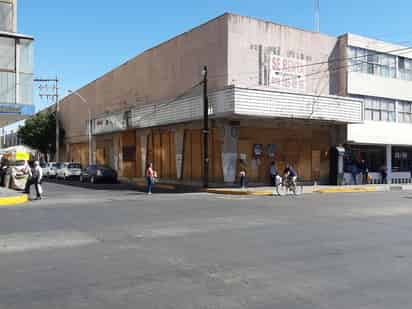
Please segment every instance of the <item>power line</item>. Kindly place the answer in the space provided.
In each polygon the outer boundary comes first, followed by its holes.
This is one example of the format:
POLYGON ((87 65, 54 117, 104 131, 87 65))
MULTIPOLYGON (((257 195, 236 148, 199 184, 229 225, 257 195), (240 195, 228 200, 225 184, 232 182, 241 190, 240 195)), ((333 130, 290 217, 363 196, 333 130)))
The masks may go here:
POLYGON ((180 99, 190 94, 191 94, 192 90, 199 86, 203 84, 203 81, 200 81, 182 93, 178 95, 178 96, 167 102, 159 104, 153 104, 153 106, 155 110, 147 114, 142 115, 145 117, 149 117, 156 113, 157 113, 159 108, 163 108, 169 106, 169 105, 174 103, 180 99))
MULTIPOLYGON (((343 61, 357 59, 381 54, 399 52, 412 49, 412 47, 403 47, 401 48, 389 50, 382 52, 374 52, 359 56, 348 57, 336 58, 330 60, 313 63, 296 66, 294 66, 283 68, 284 71, 287 71, 293 69, 309 67, 318 65, 331 64, 331 63, 343 61)), ((211 76, 211 78, 218 77, 224 77, 228 75, 229 74, 216 74, 211 76)), ((241 72, 236 75, 239 75, 248 74, 252 73, 256 73, 256 71, 252 71, 254 72, 241 72)), ((410 40, 409 43, 411 42, 410 40)))
MULTIPOLYGON (((365 62, 361 60, 356 63, 352 64, 346 64, 342 66, 335 68, 317 71, 302 75, 298 76, 290 77, 283 79, 279 80, 278 84, 279 83, 285 82, 291 80, 297 80, 300 78, 307 77, 324 73, 328 73, 336 72, 340 70, 354 66, 361 65, 359 64, 365 63, 365 62)), ((248 77, 253 78, 258 78, 259 76, 254 71, 255 75, 251 75, 248 77)), ((359 57, 351 57, 346 59, 348 59, 348 60, 352 59, 361 58, 359 57)), ((407 47, 409 48, 403 48, 408 50, 412 49, 412 47, 407 47)), ((324 64, 330 64, 326 62, 325 62, 324 64)), ((408 52, 409 51, 403 51, 405 52, 403 53, 408 52)), ((361 57, 364 57, 368 55, 365 55, 361 57)), ((210 78, 213 79, 218 79, 216 78, 210 78)), ((401 53, 402 56, 404 54, 402 53, 401 53)), ((317 79, 312 79, 315 80, 317 79)))

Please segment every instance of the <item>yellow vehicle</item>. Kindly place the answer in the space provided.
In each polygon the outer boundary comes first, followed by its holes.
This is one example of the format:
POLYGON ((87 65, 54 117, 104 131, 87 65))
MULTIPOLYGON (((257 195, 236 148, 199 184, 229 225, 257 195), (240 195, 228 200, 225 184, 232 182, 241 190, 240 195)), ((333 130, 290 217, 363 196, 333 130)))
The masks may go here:
POLYGON ((22 146, 15 146, 2 150, 2 184, 4 187, 11 188, 18 190, 24 190, 28 179, 29 171, 29 166, 28 162, 33 158, 34 151, 28 147, 22 146))

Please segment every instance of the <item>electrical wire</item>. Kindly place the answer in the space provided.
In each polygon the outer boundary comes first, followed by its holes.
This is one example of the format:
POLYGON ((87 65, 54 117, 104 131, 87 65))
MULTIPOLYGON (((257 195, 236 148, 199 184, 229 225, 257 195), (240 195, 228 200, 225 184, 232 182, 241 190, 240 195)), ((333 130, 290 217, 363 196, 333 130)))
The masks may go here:
MULTIPOLYGON (((287 70, 302 68, 320 65, 329 64, 337 62, 350 60, 362 58, 381 54, 399 52, 412 49, 412 46, 409 47, 404 47, 390 50, 382 52, 376 52, 370 53, 360 56, 338 58, 336 58, 329 60, 318 62, 297 66, 283 68, 284 71, 289 71, 287 70)), ((227 74, 214 74, 216 75, 211 75, 210 78, 220 77, 224 77, 229 75, 227 74)), ((257 72, 239 72, 241 73, 237 73, 237 75, 256 73, 257 72)))

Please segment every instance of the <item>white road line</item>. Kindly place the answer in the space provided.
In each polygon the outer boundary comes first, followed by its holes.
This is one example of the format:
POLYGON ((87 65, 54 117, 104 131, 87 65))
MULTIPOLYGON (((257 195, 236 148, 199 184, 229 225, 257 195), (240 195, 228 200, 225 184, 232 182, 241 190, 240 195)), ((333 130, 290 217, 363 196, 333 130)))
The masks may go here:
POLYGON ((99 241, 86 234, 74 231, 59 231, 52 231, 36 233, 24 233, 6 234, 0 235, 0 253, 11 253, 28 251, 39 250, 46 250, 56 248, 69 248, 88 245, 99 241))
POLYGON ((127 226, 122 229, 127 233, 132 234, 132 236, 139 238, 152 238, 175 237, 180 237, 192 234, 198 234, 216 231, 223 231, 244 229, 268 226, 271 225, 286 224, 290 223, 284 219, 275 219, 251 217, 219 217, 217 218, 212 218, 201 220, 190 220, 179 222, 167 222, 162 225, 158 224, 149 226, 127 226))

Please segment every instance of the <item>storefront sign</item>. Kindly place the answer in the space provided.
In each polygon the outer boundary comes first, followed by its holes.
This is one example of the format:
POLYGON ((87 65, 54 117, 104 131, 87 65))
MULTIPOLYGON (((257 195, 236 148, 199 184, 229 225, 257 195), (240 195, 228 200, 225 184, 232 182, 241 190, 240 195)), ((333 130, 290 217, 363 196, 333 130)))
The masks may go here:
POLYGON ((127 118, 124 113, 120 113, 122 114, 111 115, 106 117, 99 118, 94 120, 94 128, 93 133, 96 134, 106 133, 120 131, 127 129, 127 118))
POLYGON ((268 144, 267 149, 268 156, 271 158, 274 158, 275 156, 276 149, 276 145, 274 144, 268 144))
POLYGON ((262 144, 254 144, 253 147, 253 153, 255 157, 260 157, 263 153, 263 148, 262 144))
POLYGON ((303 91, 305 90, 305 69, 304 65, 306 64, 305 60, 298 59, 294 58, 287 58, 275 55, 272 55, 270 61, 270 76, 269 80, 270 86, 303 91))

